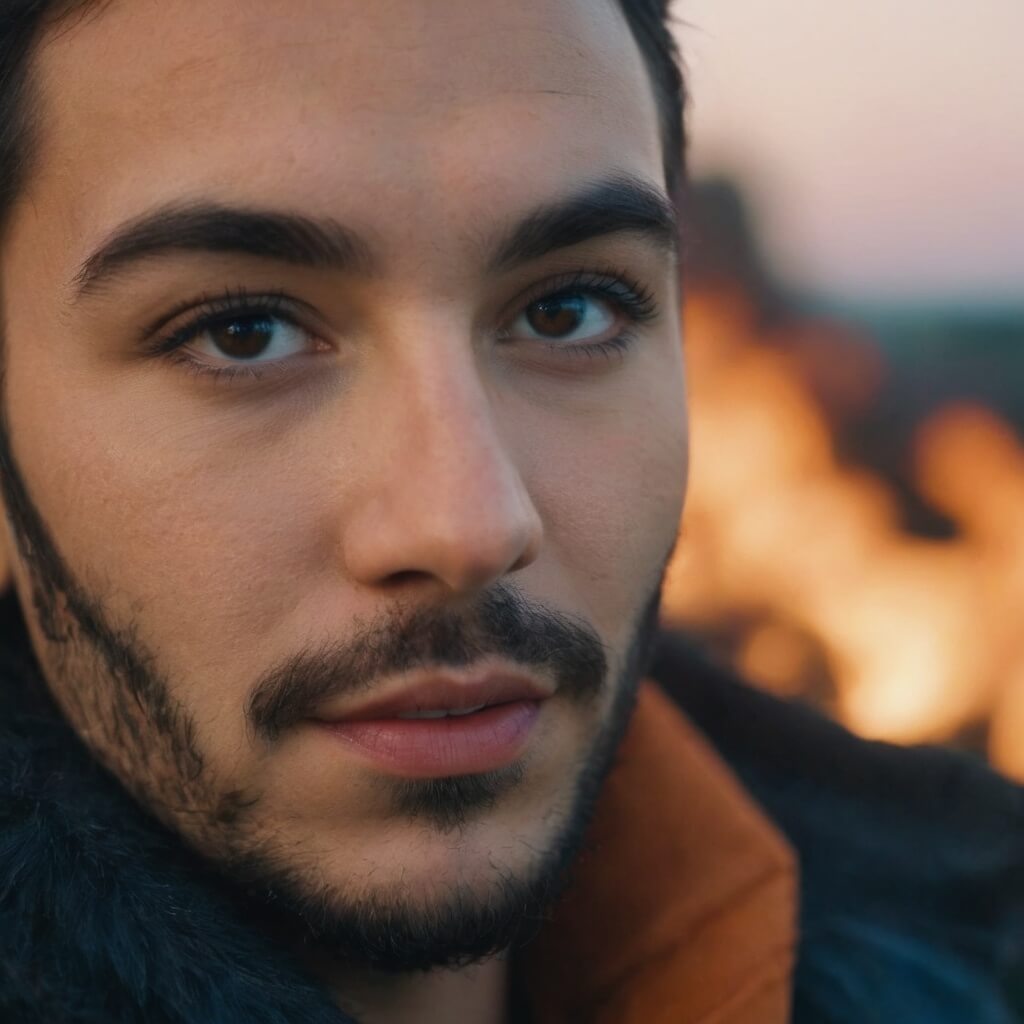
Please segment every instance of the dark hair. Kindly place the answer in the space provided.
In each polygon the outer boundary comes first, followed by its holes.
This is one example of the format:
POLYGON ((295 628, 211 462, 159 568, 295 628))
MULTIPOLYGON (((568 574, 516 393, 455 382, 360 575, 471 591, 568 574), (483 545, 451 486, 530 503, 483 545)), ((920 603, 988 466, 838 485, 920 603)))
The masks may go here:
MULTIPOLYGON (((11 206, 24 184, 32 160, 34 116, 30 78, 30 58, 42 34, 74 15, 87 12, 102 0, 0 0, 0 232, 4 228, 11 206)), ((670 0, 618 0, 647 66, 659 108, 666 185, 674 198, 678 197, 684 178, 684 137, 683 122, 684 88, 677 47, 670 30, 668 9, 670 0)))

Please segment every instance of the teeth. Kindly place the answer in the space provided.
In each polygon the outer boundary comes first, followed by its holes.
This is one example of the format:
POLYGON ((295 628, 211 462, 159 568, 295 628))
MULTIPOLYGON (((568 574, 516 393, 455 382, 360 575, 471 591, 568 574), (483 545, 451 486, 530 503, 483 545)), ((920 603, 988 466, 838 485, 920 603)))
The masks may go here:
POLYGON ((453 716, 463 716, 475 713, 483 709, 487 705, 480 705, 478 706, 457 711, 453 710, 447 713, 453 716))
POLYGON ((487 705, 480 705, 475 707, 459 710, 421 710, 410 712, 400 713, 397 717, 400 719, 412 720, 419 719, 438 719, 450 716, 459 717, 475 713, 483 709, 487 705))

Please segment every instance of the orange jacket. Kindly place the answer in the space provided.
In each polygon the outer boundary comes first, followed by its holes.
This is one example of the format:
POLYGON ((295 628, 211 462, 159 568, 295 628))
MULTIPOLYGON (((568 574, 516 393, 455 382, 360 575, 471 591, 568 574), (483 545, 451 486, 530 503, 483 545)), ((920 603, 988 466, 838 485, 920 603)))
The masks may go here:
POLYGON ((683 715, 652 683, 644 685, 635 717, 603 794, 571 887, 552 921, 527 951, 522 969, 537 1024, 585 1021, 595 1024, 785 1024, 789 1021, 792 976, 797 944, 797 871, 793 851, 747 795, 720 758, 683 715))

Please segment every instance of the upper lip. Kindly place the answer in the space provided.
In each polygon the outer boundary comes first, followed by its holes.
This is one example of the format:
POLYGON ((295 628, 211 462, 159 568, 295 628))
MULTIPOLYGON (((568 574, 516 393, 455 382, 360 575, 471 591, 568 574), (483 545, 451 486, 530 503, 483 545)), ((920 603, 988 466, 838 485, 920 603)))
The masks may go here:
POLYGON ((388 687, 386 691, 366 701, 346 707, 324 709, 315 715, 318 720, 328 722, 393 718, 405 713, 437 710, 458 711, 524 700, 542 700, 552 696, 553 689, 532 678, 514 670, 490 669, 465 672, 425 672, 403 676, 401 687, 388 687))

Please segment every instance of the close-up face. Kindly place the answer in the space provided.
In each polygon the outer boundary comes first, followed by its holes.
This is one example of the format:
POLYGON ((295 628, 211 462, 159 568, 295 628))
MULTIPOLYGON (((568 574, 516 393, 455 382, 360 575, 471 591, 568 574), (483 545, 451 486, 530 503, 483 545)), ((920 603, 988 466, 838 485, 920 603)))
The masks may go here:
POLYGON ((540 892, 572 851, 629 710, 678 526, 687 471, 674 235, 654 92, 640 51, 615 0, 520 0, 514 4, 421 0, 112 0, 45 32, 32 61, 34 156, 6 229, 2 252, 6 543, 31 636, 53 695, 78 734, 138 800, 203 854, 344 934, 375 919, 393 936, 426 937, 407 961, 471 953, 525 893, 540 892))

